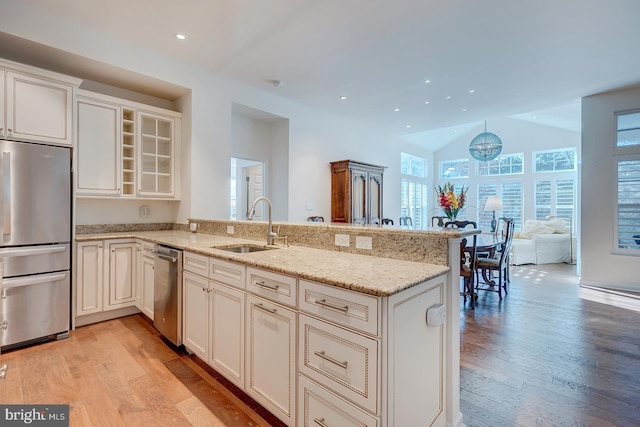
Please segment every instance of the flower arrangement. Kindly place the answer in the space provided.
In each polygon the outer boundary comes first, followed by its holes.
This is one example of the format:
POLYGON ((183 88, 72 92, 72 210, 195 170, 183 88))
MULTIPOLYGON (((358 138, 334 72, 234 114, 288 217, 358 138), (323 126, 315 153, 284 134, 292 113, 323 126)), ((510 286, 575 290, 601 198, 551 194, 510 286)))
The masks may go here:
POLYGON ((463 185, 456 195, 455 186, 449 182, 444 184, 444 186, 438 186, 436 190, 438 202, 444 213, 451 221, 455 220, 460 210, 464 207, 466 199, 467 188, 463 185))

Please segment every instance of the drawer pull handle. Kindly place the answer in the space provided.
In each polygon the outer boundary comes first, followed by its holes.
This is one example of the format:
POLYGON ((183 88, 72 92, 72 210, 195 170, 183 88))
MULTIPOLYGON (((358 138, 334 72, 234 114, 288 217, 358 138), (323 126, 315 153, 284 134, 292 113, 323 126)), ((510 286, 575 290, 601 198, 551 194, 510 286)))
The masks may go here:
POLYGON ((256 285, 267 288, 271 290, 277 291, 279 287, 279 285, 272 285, 267 283, 263 281, 258 281, 260 282, 255 282, 256 285))
POLYGON ((256 307, 264 311, 268 312, 272 314, 275 314, 277 311, 277 309, 271 309, 262 305, 261 303, 260 303, 256 305, 256 307))
POLYGON ((328 427, 327 424, 324 423, 324 418, 319 418, 321 419, 315 418, 314 417, 314 422, 319 425, 323 427, 328 427))
POLYGON ((340 367, 344 369, 347 369, 348 362, 347 361, 341 362, 331 357, 326 355, 324 350, 322 351, 315 351, 314 354, 323 359, 340 367))
POLYGON ((320 300, 316 300, 316 303, 319 305, 345 312, 348 312, 348 306, 341 306, 333 304, 328 302, 324 299, 320 300))

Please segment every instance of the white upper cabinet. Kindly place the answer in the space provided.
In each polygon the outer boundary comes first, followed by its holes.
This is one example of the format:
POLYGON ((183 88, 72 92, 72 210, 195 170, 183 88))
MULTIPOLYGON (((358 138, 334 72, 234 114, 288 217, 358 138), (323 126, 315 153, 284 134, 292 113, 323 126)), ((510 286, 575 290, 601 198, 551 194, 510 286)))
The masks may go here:
POLYGON ((0 71, 2 75, 2 80, 0 116, 0 136, 8 139, 43 142, 58 145, 73 146, 73 110, 74 90, 80 84, 81 80, 51 72, 0 60, 0 71))
POLYGON ((121 111, 119 106, 79 96, 77 100, 77 135, 78 141, 76 155, 78 160, 77 177, 77 194, 108 195, 118 195, 121 191, 120 152, 120 119, 121 111))
POLYGON ((78 128, 77 157, 77 177, 76 189, 78 196, 83 197, 154 198, 163 199, 179 199, 180 149, 181 114, 176 112, 91 92, 79 90, 77 100, 77 124, 78 128))

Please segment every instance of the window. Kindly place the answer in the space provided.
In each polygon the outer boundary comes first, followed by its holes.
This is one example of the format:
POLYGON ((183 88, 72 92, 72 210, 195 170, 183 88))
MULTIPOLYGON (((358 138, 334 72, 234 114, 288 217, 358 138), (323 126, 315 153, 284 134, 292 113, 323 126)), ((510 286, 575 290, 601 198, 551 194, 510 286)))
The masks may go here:
POLYGON ((425 177, 427 173, 427 167, 426 160, 406 153, 401 153, 401 174, 414 176, 415 177, 425 177))
POLYGON ((513 154, 500 156, 493 160, 486 162, 479 162, 479 176, 493 176, 504 175, 521 174, 523 173, 524 155, 523 153, 513 154))
POLYGON ((616 145, 617 147, 636 146, 640 145, 640 112, 636 111, 634 112, 626 112, 617 114, 617 138, 616 145))
POLYGON ((640 155, 634 156, 626 156, 617 160, 617 241, 618 249, 640 251, 640 155))
POLYGON ((568 226, 573 227, 575 220, 575 213, 576 187, 574 178, 563 179, 557 178, 536 181, 535 186, 535 215, 537 220, 543 220, 548 219, 553 216, 564 220, 568 226))
POLYGON ((576 151, 574 147, 570 149, 566 149, 540 152, 534 152, 534 172, 547 172, 570 171, 576 171, 576 151))
POLYGON ((493 212, 484 210, 487 199, 490 195, 499 195, 501 199, 503 207, 502 213, 496 212, 496 220, 500 216, 514 219, 515 229, 521 229, 522 225, 523 195, 522 182, 506 182, 501 184, 484 183, 478 185, 478 202, 479 204, 478 227, 484 230, 489 230, 491 221, 493 216, 493 212))
POLYGON ((440 163, 440 174, 441 178, 469 178, 469 159, 461 159, 459 160, 444 161, 440 163))
POLYGON ((427 161, 422 158, 405 153, 401 153, 401 216, 406 216, 411 217, 413 228, 420 229, 429 227, 427 202, 428 198, 428 193, 430 188, 427 177, 428 176, 427 161))

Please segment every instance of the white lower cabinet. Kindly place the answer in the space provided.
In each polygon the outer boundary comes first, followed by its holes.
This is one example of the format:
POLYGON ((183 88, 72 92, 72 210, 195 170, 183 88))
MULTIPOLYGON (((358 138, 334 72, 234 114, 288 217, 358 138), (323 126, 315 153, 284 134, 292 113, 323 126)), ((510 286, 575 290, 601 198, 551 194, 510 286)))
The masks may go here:
POLYGON ((155 293, 154 286, 154 269, 155 257, 153 251, 154 244, 143 242, 141 251, 142 255, 140 264, 140 269, 141 275, 140 279, 142 291, 142 296, 139 308, 144 314, 152 320, 154 320, 154 297, 155 293))
POLYGON ((105 248, 109 254, 105 262, 108 262, 108 266, 105 270, 109 272, 107 281, 108 285, 105 291, 104 305, 104 310, 130 306, 135 304, 135 295, 134 291, 137 279, 137 252, 138 244, 134 241, 105 241, 105 248))
POLYGON ((300 279, 300 316, 298 361, 300 374, 298 395, 299 425, 336 426, 368 426, 393 427, 416 426, 445 426, 444 378, 446 363, 444 359, 445 325, 426 325, 426 311, 444 302, 446 274, 387 297, 377 297, 300 279))
POLYGON ((245 292, 220 284, 214 281, 209 281, 209 313, 210 335, 209 364, 220 373, 240 388, 244 388, 244 358, 245 342, 244 338, 245 292))
POLYGON ((208 279, 186 271, 183 274, 183 311, 184 315, 183 330, 183 342, 185 347, 204 361, 208 361, 209 341, 209 323, 207 320, 209 316, 208 289, 208 279))
POLYGON ((246 380, 245 391, 274 415, 290 426, 295 426, 296 354, 297 312, 282 305, 248 294, 247 299, 246 354, 246 380))
MULTIPOLYGON (((244 357, 245 341, 244 329, 245 321, 245 292, 220 282, 199 275, 208 271, 208 266, 218 264, 222 261, 212 259, 196 254, 185 252, 183 256, 184 262, 183 283, 184 325, 183 342, 188 351, 192 352, 241 389, 244 389, 245 373, 244 357)), ((230 281, 235 284, 237 275, 244 277, 245 267, 236 263, 224 262, 224 267, 231 277, 230 281)))
POLYGON ((378 427, 378 419, 374 417, 338 396, 300 374, 298 382, 298 408, 299 426, 340 427, 378 427))
POLYGON ((76 315, 79 316, 101 312, 103 307, 103 241, 89 241, 78 243, 76 249, 76 290, 76 315))

